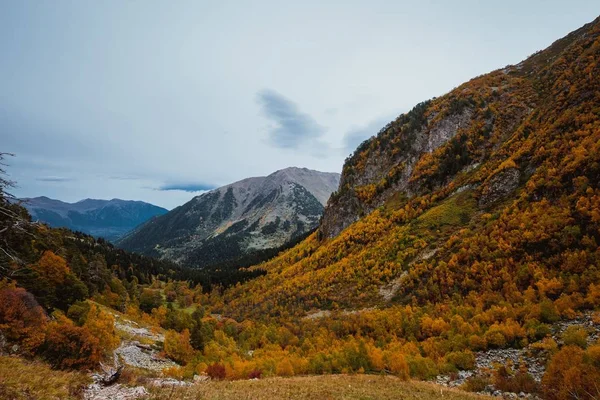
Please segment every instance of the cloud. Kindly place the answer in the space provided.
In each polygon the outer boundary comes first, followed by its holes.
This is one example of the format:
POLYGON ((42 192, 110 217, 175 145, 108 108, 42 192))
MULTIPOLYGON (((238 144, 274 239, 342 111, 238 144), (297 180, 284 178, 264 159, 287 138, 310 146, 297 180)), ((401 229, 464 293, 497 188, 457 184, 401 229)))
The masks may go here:
POLYGON ((352 129, 345 134, 343 138, 343 150, 346 154, 351 153, 365 140, 374 136, 386 125, 396 117, 392 116, 385 116, 373 120, 364 126, 352 129))
POLYGON ((35 179, 36 181, 45 182, 67 182, 75 180, 73 178, 56 176, 47 176, 45 177, 40 177, 35 179))
POLYGON ((166 184, 161 186, 156 190, 165 191, 179 191, 192 192, 207 191, 216 188, 215 185, 200 183, 180 183, 178 184, 166 184))
POLYGON ((278 93, 272 90, 262 90, 257 95, 257 101, 260 105, 263 113, 274 125, 270 127, 269 134, 269 143, 274 146, 280 148, 297 149, 316 140, 324 134, 325 129, 321 126, 309 115, 300 111, 298 107, 295 103, 278 93))
POLYGON ((121 176, 116 175, 112 176, 107 177, 112 180, 125 181, 134 180, 138 180, 140 179, 139 176, 135 176, 131 175, 132 176, 125 175, 121 176))

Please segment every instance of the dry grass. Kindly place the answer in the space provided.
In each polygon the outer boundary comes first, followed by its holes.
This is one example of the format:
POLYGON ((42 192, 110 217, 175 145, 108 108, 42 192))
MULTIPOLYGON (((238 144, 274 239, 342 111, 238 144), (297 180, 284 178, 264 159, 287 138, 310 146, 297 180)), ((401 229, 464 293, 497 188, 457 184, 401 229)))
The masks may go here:
POLYGON ((158 400, 171 399, 196 400, 224 400, 228 399, 241 400, 275 400, 279 399, 300 400, 322 400, 333 399, 358 400, 377 399, 428 400, 433 399, 462 400, 486 399, 490 397, 476 395, 423 382, 411 381, 406 382, 391 376, 355 375, 330 375, 319 376, 284 378, 272 378, 257 380, 233 381, 221 381, 202 383, 186 388, 170 389, 172 388, 154 389, 150 398, 158 400))
POLYGON ((59 371, 53 370, 46 364, 39 362, 30 362, 16 357, 0 356, 0 399, 13 399, 17 400, 26 399, 46 400, 63 399, 78 399, 84 387, 90 382, 90 378, 83 373, 59 371))

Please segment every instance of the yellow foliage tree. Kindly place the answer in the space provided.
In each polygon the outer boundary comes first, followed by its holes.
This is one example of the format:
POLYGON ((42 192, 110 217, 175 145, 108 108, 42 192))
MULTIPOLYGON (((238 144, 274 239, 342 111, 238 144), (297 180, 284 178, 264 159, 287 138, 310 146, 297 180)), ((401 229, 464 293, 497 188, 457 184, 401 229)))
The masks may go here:
POLYGON ((190 343, 190 332, 187 328, 183 332, 179 333, 173 330, 166 331, 164 345, 164 351, 167 356, 175 361, 185 365, 190 360, 193 355, 194 351, 190 343))
POLYGON ((104 311, 91 302, 90 307, 84 327, 86 327, 98 340, 100 345, 104 352, 108 354, 118 347, 120 340, 114 328, 114 317, 109 313, 104 311))
POLYGON ((277 363, 276 370, 276 374, 280 376, 293 376, 294 374, 294 369, 289 359, 287 358, 283 358, 277 363))

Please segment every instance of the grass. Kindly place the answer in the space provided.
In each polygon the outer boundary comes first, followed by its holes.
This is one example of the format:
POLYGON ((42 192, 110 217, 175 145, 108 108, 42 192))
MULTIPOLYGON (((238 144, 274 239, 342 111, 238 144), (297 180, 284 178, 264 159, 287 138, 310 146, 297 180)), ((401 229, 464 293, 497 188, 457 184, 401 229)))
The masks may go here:
POLYGON ((26 399, 46 400, 63 399, 77 399, 81 397, 81 393, 84 387, 91 382, 91 379, 83 373, 52 370, 48 365, 40 362, 30 362, 18 357, 0 356, 0 399, 13 399, 17 400, 26 399))
POLYGON ((392 376, 358 375, 327 375, 325 376, 316 376, 235 381, 215 381, 203 383, 186 388, 173 388, 153 389, 150 398, 155 400, 172 399, 195 400, 225 400, 229 399, 240 400, 276 400, 280 399, 299 400, 320 400, 335 399, 354 400, 385 399, 418 400, 440 399, 451 400, 464 400, 485 399, 490 398, 453 389, 444 388, 430 383, 414 381, 404 381, 392 376))
POLYGON ((445 200, 440 204, 432 208, 416 219, 419 226, 431 229, 438 229, 444 227, 454 227, 466 224, 471 219, 477 208, 476 202, 472 195, 472 191, 468 190, 456 194, 445 200))

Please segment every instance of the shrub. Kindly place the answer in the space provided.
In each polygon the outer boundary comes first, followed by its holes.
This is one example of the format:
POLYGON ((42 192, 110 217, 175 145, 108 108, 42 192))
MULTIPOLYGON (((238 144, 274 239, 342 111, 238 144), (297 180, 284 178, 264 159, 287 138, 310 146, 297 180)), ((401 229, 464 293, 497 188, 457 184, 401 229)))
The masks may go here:
POLYGON ((486 339, 482 337, 477 335, 471 335, 469 338, 469 347, 474 350, 477 351, 482 350, 486 350, 487 348, 487 344, 486 339))
POLYGON ((561 337, 563 341, 565 346, 575 345, 584 349, 587 345, 587 339, 588 335, 587 331, 583 328, 578 326, 570 326, 562 333, 561 337))
POLYGON ((387 363, 389 368, 392 373, 396 375, 402 379, 408 379, 410 375, 410 372, 408 364, 404 355, 398 352, 392 352, 388 357, 387 363))
POLYGON ((145 288, 143 290, 139 300, 140 300, 139 306, 141 310, 147 313, 151 313, 152 309, 157 308, 162 305, 163 301, 162 296, 160 290, 153 289, 149 289, 145 288))
POLYGON ((248 379, 260 379, 262 375, 262 371, 259 369, 255 369, 251 371, 250 372, 248 375, 248 379))
POLYGON ((226 375, 226 373, 225 366, 219 363, 214 363, 208 366, 206 371, 207 375, 216 380, 221 380, 225 379, 226 375))
POLYGON ((475 357, 473 353, 468 350, 460 351, 448 353, 445 357, 446 362, 450 363, 457 368, 461 370, 471 370, 475 368, 475 357))
POLYGON ((0 329, 8 340, 22 344, 26 351, 33 352, 44 340, 44 327, 46 323, 46 316, 43 310, 39 305, 33 295, 21 288, 18 288, 13 285, 6 285, 3 289, 0 285, 0 329))
POLYGON ((292 365, 289 359, 288 358, 284 358, 278 362, 276 368, 276 374, 280 376, 293 376, 294 374, 294 370, 292 365))
POLYGON ((434 361, 429 358, 425 358, 419 355, 407 359, 410 374, 410 376, 416 378, 423 380, 431 379, 438 375, 437 367, 434 361))
POLYGON ((82 302, 77 302, 69 307, 67 313, 68 318, 75 322, 77 325, 82 326, 85 322, 87 318, 88 313, 90 309, 90 304, 85 301, 80 301, 82 302))
POLYGON ((528 373, 526 369, 521 369, 514 374, 509 371, 505 366, 502 366, 496 370, 494 374, 494 385, 496 389, 506 392, 521 393, 519 392, 530 393, 536 393, 539 389, 538 385, 532 376, 528 373))
POLYGON ((40 352, 43 356, 54 368, 65 369, 92 369, 96 367, 101 359, 102 351, 99 340, 87 329, 83 327, 78 327, 65 317, 59 317, 59 319, 48 324, 46 331, 45 341, 41 348, 40 352))
POLYGON ((485 339, 490 348, 501 348, 506 346, 506 340, 503 334, 499 330, 491 329, 485 333, 485 339))
POLYGON ((592 359, 595 352, 595 345, 591 353, 586 354, 586 351, 577 346, 565 346, 557 353, 552 358, 542 379, 544 397, 549 400, 558 400, 575 399, 590 400, 597 399, 600 394, 598 390, 598 382, 600 382, 600 368, 596 366, 592 359))
POLYGON ((483 392, 487 386, 491 384, 490 378, 488 377, 478 375, 476 376, 472 376, 466 379, 465 383, 461 387, 463 390, 471 392, 483 392))
POLYGON ((191 358, 194 351, 190 343, 190 335, 189 330, 186 329, 180 334, 173 330, 166 331, 163 348, 166 355, 175 361, 185 365, 191 358))
POLYGON ((100 345, 106 353, 112 353, 113 350, 117 348, 120 342, 120 339, 117 334, 114 327, 114 317, 101 309, 94 304, 91 303, 84 326, 86 328, 98 339, 100 345))

